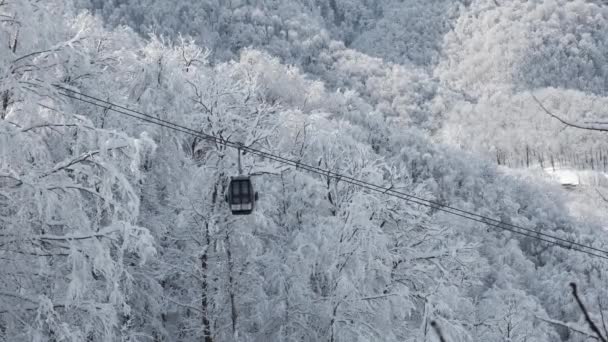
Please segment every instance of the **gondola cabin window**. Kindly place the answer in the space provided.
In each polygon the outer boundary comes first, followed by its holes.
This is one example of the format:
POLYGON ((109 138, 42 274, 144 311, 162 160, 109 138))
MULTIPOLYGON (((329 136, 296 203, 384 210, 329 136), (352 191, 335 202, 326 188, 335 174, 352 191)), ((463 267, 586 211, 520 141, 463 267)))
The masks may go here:
POLYGON ((229 192, 227 198, 231 210, 234 215, 247 215, 253 212, 256 194, 254 193, 252 183, 250 178, 245 176, 232 177, 229 187, 229 192))

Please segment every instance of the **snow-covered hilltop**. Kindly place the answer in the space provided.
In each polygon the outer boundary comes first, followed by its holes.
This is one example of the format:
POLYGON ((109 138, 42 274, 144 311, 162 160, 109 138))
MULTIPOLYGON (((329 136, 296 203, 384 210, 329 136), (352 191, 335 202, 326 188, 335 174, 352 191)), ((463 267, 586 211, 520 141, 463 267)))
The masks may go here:
POLYGON ((430 323, 435 320, 448 341, 586 341, 594 336, 570 291, 569 282, 574 282, 594 321, 608 318, 608 261, 381 194, 247 153, 241 157, 261 197, 252 216, 232 217, 224 200, 229 178, 237 174, 237 151, 222 145, 116 113, 116 103, 207 134, 542 233, 607 250, 608 238, 599 210, 608 191, 592 188, 582 195, 567 191, 534 171, 557 164, 606 172, 608 133, 567 128, 546 111, 569 121, 602 127, 607 120, 608 7, 588 1, 540 0, 531 2, 385 0, 0 0, 0 341, 439 341, 430 323), (99 107, 57 86, 88 94, 109 102, 99 107), (595 189, 593 201, 580 200, 595 189))

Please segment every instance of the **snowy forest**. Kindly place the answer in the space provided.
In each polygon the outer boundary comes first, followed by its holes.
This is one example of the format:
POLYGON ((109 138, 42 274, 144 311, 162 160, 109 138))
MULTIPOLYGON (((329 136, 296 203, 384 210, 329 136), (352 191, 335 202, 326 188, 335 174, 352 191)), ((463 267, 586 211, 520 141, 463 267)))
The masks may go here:
POLYGON ((154 341, 402 341, 607 342, 608 335, 608 5, 600 0, 569 0, 0 0, 0 341, 154 341), (233 216, 225 199, 231 177, 240 172, 250 176, 259 197, 251 215, 233 216), (325 170, 325 175, 233 148, 220 141, 228 141, 325 170), (127 108, 220 139, 214 141, 125 115, 127 108), (473 220, 444 211, 444 207, 458 208, 496 221, 473 220), (389 189, 432 201, 431 207, 390 195, 389 189), (385 187, 387 192, 375 192, 347 181, 349 177, 385 187), (501 222, 533 231, 525 236, 487 223, 501 222), (594 248, 594 254, 575 251, 576 243, 594 248), (549 235, 570 243, 562 246, 540 237, 549 235))

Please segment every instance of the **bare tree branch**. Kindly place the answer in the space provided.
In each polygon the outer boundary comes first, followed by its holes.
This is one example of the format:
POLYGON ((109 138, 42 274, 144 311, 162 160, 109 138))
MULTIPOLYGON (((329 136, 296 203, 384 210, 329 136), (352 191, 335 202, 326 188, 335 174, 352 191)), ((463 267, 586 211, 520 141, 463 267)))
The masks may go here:
POLYGON ((48 123, 46 124, 42 124, 34 125, 24 129, 22 129, 22 132, 28 132, 28 131, 40 128, 62 127, 77 127, 81 125, 73 124, 52 124, 48 123))
MULTIPOLYGON (((0 173, 0 178, 8 178, 13 180, 17 183, 11 185, 11 187, 17 187, 23 184, 23 182, 21 179, 14 175, 7 173, 0 173)), ((0 183, 1 186, 7 186, 3 184, 5 183, 0 183)))
POLYGON ((601 299, 598 294, 597 300, 598 298, 598 303, 601 319, 604 332, 608 338, 608 328, 606 324, 606 322, 603 311, 604 311, 603 305, 602 304, 601 299))
POLYGON ((57 51, 60 49, 56 48, 55 49, 51 49, 39 51, 32 52, 18 58, 17 58, 11 62, 14 63, 16 63, 22 60, 33 57, 39 55, 51 52, 57 51))
POLYGON ((37 304, 37 300, 36 302, 35 300, 16 293, 13 293, 4 291, 0 291, 0 296, 9 297, 10 297, 21 300, 30 302, 36 304, 37 304))
POLYGON ((554 114, 545 107, 537 97, 533 94, 530 94, 533 98, 545 113, 564 124, 571 127, 588 130, 599 131, 604 132, 608 132, 608 128, 603 128, 595 126, 585 125, 583 124, 573 123, 562 118, 554 114))
POLYGON ((430 324, 433 329, 438 336, 441 342, 447 342, 447 341, 443 335, 441 330, 436 321, 431 321, 430 324))
MULTIPOLYGON (((39 178, 43 178, 60 171, 70 167, 78 163, 85 161, 95 155, 101 153, 101 150, 97 150, 95 151, 91 151, 84 153, 77 157, 69 161, 65 161, 57 165, 51 170, 44 173, 39 176, 39 178)), ((109 150, 115 150, 123 149, 129 146, 123 145, 125 146, 119 146, 106 149, 109 150)))
POLYGON ((601 198, 606 202, 608 203, 608 198, 603 195, 597 188, 596 191, 601 198))
POLYGON ((185 308, 193 310, 199 313, 204 314, 204 312, 199 308, 189 304, 178 302, 166 296, 163 298, 172 303, 185 308))
POLYGON ((539 320, 543 321, 550 324, 561 326, 568 329, 572 331, 583 335, 589 338, 596 339, 594 340, 599 340, 599 338, 594 335, 590 332, 581 329, 569 323, 559 321, 547 318, 536 316, 539 320))
POLYGON ((588 324, 592 330, 597 336, 600 341, 604 342, 608 342, 608 340, 602 335, 600 330, 599 329, 593 321, 590 316, 589 313, 583 303, 578 294, 576 284, 573 282, 569 284, 572 289, 572 293, 576 300, 581 310, 582 310, 586 320, 588 324))
POLYGON ((604 125, 608 125, 608 122, 604 121, 583 121, 583 123, 588 124, 595 124, 604 125))

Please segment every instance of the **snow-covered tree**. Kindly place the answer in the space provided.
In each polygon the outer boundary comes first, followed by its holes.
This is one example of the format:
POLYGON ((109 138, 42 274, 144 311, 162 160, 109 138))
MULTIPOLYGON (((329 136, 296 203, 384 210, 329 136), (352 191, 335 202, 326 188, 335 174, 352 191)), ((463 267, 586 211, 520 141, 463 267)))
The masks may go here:
MULTIPOLYGON (((102 15, 98 18, 72 8, 73 1, 0 1, 0 38, 10 48, 0 51, 2 107, 0 129, 0 341, 84 340, 167 341, 435 341, 431 322, 437 322, 448 341, 578 341, 588 337, 584 318, 566 285, 575 279, 595 321, 606 315, 606 266, 598 259, 448 214, 435 206, 423 206, 354 185, 345 177, 333 177, 334 172, 563 238, 599 247, 607 243, 599 221, 576 219, 569 213, 564 192, 523 172, 504 171, 478 155, 496 156, 500 164, 526 152, 602 146, 581 133, 557 134, 564 141, 551 147, 560 126, 537 104, 568 119, 599 119, 605 102, 601 91, 584 88, 601 85, 601 74, 580 88, 548 78, 533 89, 512 69, 525 70, 529 59, 527 21, 546 12, 549 18, 536 24, 541 29, 565 19, 565 31, 582 32, 577 17, 554 6, 563 2, 508 3, 485 1, 415 3, 411 1, 175 1, 74 1, 102 15), (238 174, 237 153, 225 140, 299 162, 295 168, 250 152, 240 154, 243 173, 251 175, 260 197, 252 216, 232 217, 224 199, 230 177, 238 174), (188 134, 121 114, 116 103, 201 133, 188 134), (73 90, 109 102, 94 105, 73 90), (300 167, 305 164, 324 170, 313 174, 300 167), (487 36, 500 38, 491 46, 487 36)), ((575 0, 569 10, 589 17, 592 6, 575 0)))

